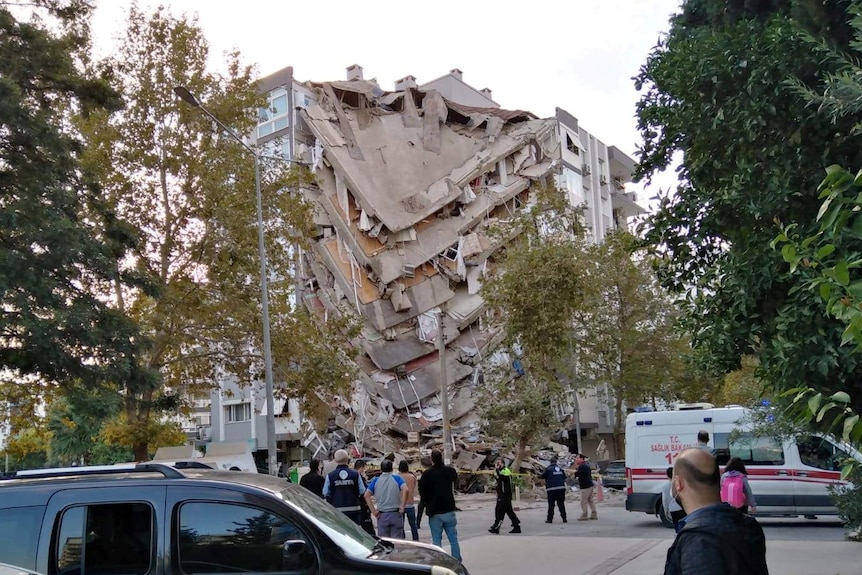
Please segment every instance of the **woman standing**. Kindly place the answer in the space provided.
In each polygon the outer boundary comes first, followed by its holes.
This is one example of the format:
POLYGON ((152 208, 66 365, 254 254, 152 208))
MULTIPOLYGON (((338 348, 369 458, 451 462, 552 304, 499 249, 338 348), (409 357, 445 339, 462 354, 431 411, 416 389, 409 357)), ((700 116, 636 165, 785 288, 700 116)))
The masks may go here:
POLYGON ((728 503, 742 512, 747 514, 756 512, 756 502, 750 487, 747 476, 747 472, 743 463, 739 457, 733 457, 729 461, 721 478, 721 497, 722 501, 728 503))

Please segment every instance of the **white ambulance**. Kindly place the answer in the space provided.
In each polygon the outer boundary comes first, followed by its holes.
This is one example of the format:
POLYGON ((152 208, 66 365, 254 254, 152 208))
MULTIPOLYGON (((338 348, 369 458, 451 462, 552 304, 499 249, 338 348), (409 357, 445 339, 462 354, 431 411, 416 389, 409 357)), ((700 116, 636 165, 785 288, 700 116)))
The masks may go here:
POLYGON ((626 423, 626 450, 627 510, 657 515, 667 524, 667 520, 661 510, 661 491, 668 480, 666 473, 677 454, 696 445, 698 432, 705 429, 710 435, 709 446, 713 449, 720 466, 724 466, 731 457, 740 457, 746 468, 750 485, 756 500, 758 516, 797 516, 836 515, 837 511, 828 491, 830 485, 841 484, 840 471, 843 460, 850 456, 862 462, 862 455, 850 446, 829 437, 812 434, 802 435, 782 442, 770 437, 755 436, 745 431, 752 427, 743 420, 747 410, 741 407, 683 409, 672 411, 635 413, 628 415, 626 423), (731 433, 737 429, 741 432, 730 441, 731 433))

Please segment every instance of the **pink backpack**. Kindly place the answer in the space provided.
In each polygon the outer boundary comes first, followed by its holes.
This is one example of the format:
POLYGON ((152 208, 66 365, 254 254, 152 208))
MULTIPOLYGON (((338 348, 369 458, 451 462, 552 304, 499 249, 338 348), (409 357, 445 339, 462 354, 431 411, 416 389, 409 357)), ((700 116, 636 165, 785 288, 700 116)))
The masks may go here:
POLYGON ((726 477, 721 486, 721 500, 736 508, 740 508, 746 505, 747 500, 744 488, 744 476, 735 474, 726 477))

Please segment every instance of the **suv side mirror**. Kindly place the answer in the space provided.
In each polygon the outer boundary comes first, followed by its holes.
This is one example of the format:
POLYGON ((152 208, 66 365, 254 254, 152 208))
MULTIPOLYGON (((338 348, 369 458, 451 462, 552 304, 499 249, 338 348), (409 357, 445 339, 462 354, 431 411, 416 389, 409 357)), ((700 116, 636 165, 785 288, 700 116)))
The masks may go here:
POLYGON ((297 571, 309 569, 315 565, 315 557, 305 540, 288 540, 284 542, 282 552, 282 560, 283 570, 288 571, 297 571))

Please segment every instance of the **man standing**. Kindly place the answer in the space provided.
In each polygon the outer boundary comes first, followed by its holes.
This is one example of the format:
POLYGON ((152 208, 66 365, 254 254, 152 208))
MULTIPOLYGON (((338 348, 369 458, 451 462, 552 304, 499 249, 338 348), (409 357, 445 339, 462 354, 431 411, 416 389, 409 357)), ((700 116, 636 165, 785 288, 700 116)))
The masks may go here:
POLYGON ((454 468, 444 465, 442 453, 435 449, 431 452, 432 467, 425 471, 422 475, 418 485, 421 499, 424 504, 432 537, 432 543, 438 546, 442 545, 442 533, 445 529, 451 549, 451 555, 460 561, 462 560, 457 535, 457 520, 455 513, 454 487, 457 480, 457 472, 454 468))
POLYGON ((512 506, 512 500, 513 492, 511 478, 512 475, 511 470, 506 467, 502 458, 496 459, 495 466, 497 500, 495 508, 495 519, 494 523, 488 531, 494 534, 498 534, 504 517, 508 516, 512 523, 512 528, 508 533, 515 534, 521 533, 520 522, 512 506))
POLYGON ((381 475, 372 479, 364 496, 369 508, 377 519, 378 536, 405 539, 404 522, 404 512, 408 491, 407 485, 401 477, 393 474, 393 464, 391 460, 385 459, 380 463, 381 475))
POLYGON ((334 456, 337 467, 326 476, 322 492, 327 501, 359 525, 361 525, 360 500, 365 491, 365 485, 358 472, 349 468, 349 456, 345 450, 337 450, 334 456))
POLYGON ((315 459, 312 459, 309 464, 309 472, 304 475, 300 478, 300 485, 322 498, 323 496, 323 487, 326 479, 319 473, 319 461, 315 459))
POLYGON ((755 519, 720 501, 720 478, 718 465, 714 457, 703 449, 693 448, 682 452, 676 459, 673 468, 672 493, 688 515, 680 521, 680 529, 673 544, 668 551, 664 575, 680 575, 684 573, 696 573, 700 575, 767 575, 765 535, 755 519))
POLYGON ((566 486, 565 485, 565 474, 562 468, 558 464, 558 458, 554 455, 550 461, 550 465, 546 468, 541 477, 545 482, 548 503, 548 507, 546 523, 552 523, 554 514, 554 509, 555 503, 558 508, 563 523, 567 523, 567 517, 565 505, 566 486))
POLYGON ((592 469, 583 454, 578 454, 576 458, 576 463, 577 467, 575 475, 578 481, 580 496, 580 502, 582 513, 578 520, 580 521, 597 519, 597 513, 594 498, 595 485, 592 479, 592 469))
POLYGON ((708 431, 704 430, 699 430, 697 437, 697 443, 694 448, 700 449, 714 456, 715 456, 715 451, 708 444, 710 439, 710 435, 708 431))
POLYGON ((415 504, 415 497, 417 486, 417 481, 415 476, 409 470, 409 466, 406 460, 402 459, 399 465, 399 471, 398 475, 403 479, 408 488, 408 492, 405 509, 405 515, 411 530, 412 540, 419 541, 418 527, 415 504))
MULTIPOLYGON (((374 525, 370 508, 366 501, 365 497, 360 497, 360 524, 364 531, 365 531, 371 535, 375 535, 374 525)), ((366 464, 364 460, 360 459, 356 459, 354 463, 354 468, 360 475, 360 477, 366 486, 368 483, 368 479, 366 473, 366 464)))

